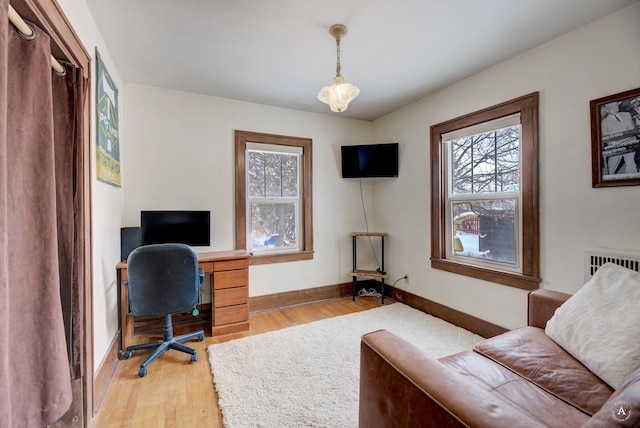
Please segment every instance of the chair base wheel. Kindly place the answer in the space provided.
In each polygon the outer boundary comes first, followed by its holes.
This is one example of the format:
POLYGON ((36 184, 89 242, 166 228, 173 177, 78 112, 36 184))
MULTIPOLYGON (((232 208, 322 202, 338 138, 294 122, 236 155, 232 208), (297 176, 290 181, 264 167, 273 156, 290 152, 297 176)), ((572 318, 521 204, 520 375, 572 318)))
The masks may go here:
POLYGON ((145 377, 147 373, 147 369, 145 368, 140 368, 138 372, 138 377, 145 377))
POLYGON ((195 355, 191 355, 190 362, 193 363, 197 362, 197 354, 193 354, 195 355))
POLYGON ((132 358, 133 354, 133 352, 131 351, 125 351, 121 353, 121 359, 128 359, 132 358))
POLYGON ((198 341, 202 342, 203 340, 204 342, 204 334, 202 334, 198 336, 198 341))

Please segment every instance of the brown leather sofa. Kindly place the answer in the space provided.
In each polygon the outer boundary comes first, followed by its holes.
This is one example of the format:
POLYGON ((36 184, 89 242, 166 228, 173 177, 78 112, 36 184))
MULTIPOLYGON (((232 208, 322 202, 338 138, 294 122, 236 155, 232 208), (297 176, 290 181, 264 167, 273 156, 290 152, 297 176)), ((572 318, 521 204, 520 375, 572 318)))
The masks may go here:
POLYGON ((437 359, 430 357, 409 343, 387 331, 381 330, 363 336, 361 346, 359 423, 361 428, 388 427, 563 427, 636 427, 640 422, 640 370, 631 375, 622 387, 615 391, 546 335, 544 329, 554 312, 570 295, 549 290, 535 290, 528 295, 528 326, 513 330, 478 343, 472 350, 437 359))

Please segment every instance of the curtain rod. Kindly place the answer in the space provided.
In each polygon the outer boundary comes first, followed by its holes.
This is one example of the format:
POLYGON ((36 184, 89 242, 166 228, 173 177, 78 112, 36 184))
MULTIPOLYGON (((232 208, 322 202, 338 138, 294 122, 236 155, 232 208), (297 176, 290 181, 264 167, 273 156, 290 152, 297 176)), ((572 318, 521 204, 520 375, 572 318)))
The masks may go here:
MULTIPOLYGON (((21 34, 27 37, 31 37, 34 36, 34 31, 22 18, 15 10, 11 5, 9 5, 8 14, 9 21, 12 23, 21 34)), ((59 74, 64 74, 65 70, 63 66, 51 55, 51 65, 54 70, 59 74)))

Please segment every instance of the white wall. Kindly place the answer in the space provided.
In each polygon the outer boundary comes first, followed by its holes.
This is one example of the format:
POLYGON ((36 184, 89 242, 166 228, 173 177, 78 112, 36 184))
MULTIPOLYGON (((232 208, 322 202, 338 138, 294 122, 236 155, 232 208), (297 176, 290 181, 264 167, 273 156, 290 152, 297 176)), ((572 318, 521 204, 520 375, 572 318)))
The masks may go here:
POLYGON ((526 324, 526 292, 430 268, 430 191, 429 162, 430 126, 535 91, 540 91, 539 122, 541 253, 541 287, 573 293, 582 285, 583 259, 584 250, 599 247, 640 250, 640 230, 637 219, 640 208, 640 188, 636 186, 592 189, 591 184, 591 160, 589 100, 640 87, 640 2, 621 11, 440 91, 374 122, 374 140, 400 141, 400 178, 374 187, 376 224, 390 233, 389 271, 392 277, 410 274, 410 284, 399 283, 400 288, 508 328, 513 328, 526 324))
MULTIPOLYGON (((234 129, 311 138, 313 158, 313 204, 314 260, 254 266, 250 268, 250 297, 347 282, 351 266, 350 231, 363 229, 358 182, 353 180, 343 180, 340 176, 339 146, 343 144, 371 143, 372 122, 341 118, 334 115, 309 113, 135 84, 126 84, 124 91, 124 114, 127 118, 125 129, 127 137, 126 158, 123 166, 125 197, 125 226, 139 226, 141 210, 164 209, 212 210, 212 247, 197 248, 198 252, 235 249, 234 129)), ((371 218, 373 219, 371 187, 369 183, 364 187, 371 218)))
MULTIPOLYGON (((92 235, 93 312, 94 322, 93 328, 94 360, 94 370, 97 370, 113 340, 118 327, 116 293, 116 274, 115 265, 119 262, 120 252, 120 241, 119 230, 121 226, 124 206, 124 195, 123 188, 117 188, 96 180, 96 165, 93 161, 91 167, 92 235)), ((126 141, 126 135, 122 131, 125 120, 122 113, 122 93, 123 83, 106 46, 84 1, 64 0, 57 0, 68 19, 94 61, 92 61, 90 97, 91 101, 91 159, 95 159, 96 124, 95 119, 95 48, 97 47, 101 57, 114 82, 120 91, 120 142, 126 141)), ((126 143, 121 153, 121 158, 126 157, 126 143)))

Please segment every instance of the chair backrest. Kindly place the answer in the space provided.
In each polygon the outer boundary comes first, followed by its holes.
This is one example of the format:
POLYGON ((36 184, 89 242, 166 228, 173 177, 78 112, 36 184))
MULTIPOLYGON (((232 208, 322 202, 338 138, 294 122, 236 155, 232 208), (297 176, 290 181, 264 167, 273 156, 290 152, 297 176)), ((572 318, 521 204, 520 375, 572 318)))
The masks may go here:
POLYGON ((182 244, 155 244, 139 247, 131 252, 127 260, 129 308, 132 314, 138 316, 159 316, 187 310, 193 308, 198 302, 200 287, 197 253, 190 246, 182 244))

